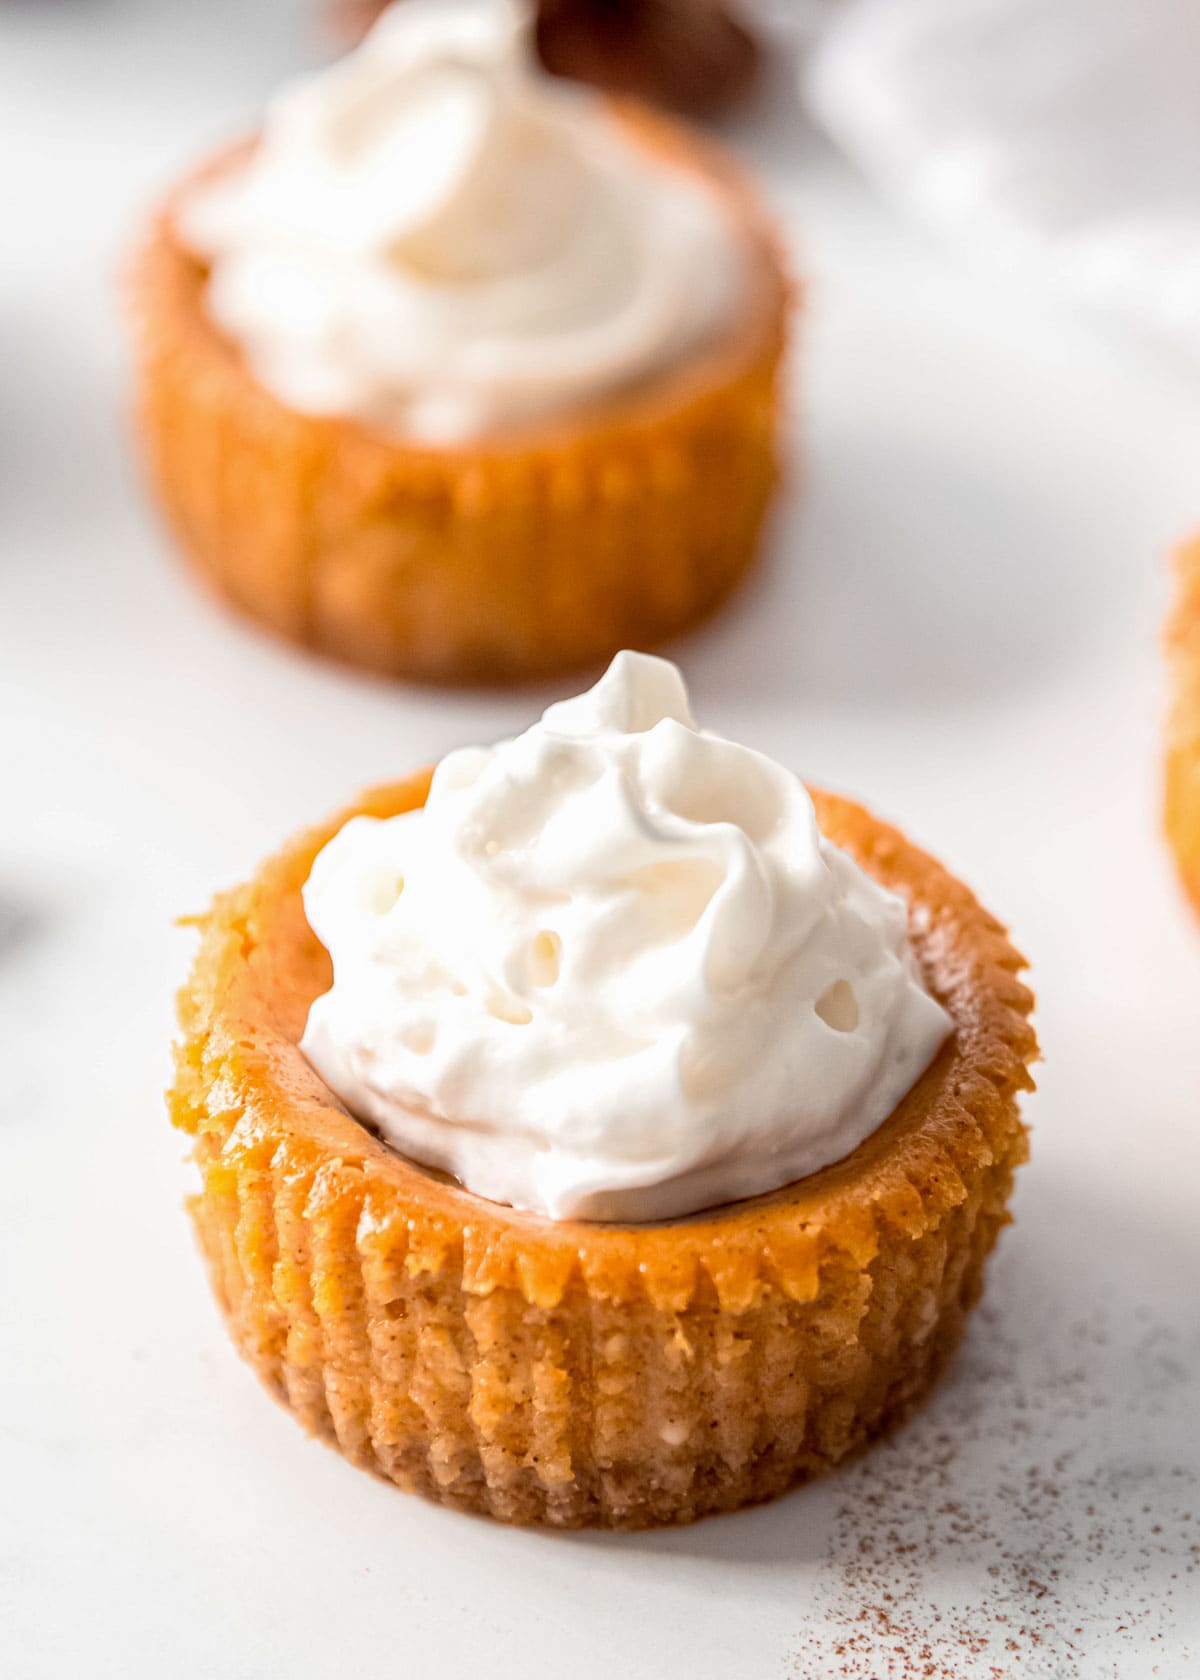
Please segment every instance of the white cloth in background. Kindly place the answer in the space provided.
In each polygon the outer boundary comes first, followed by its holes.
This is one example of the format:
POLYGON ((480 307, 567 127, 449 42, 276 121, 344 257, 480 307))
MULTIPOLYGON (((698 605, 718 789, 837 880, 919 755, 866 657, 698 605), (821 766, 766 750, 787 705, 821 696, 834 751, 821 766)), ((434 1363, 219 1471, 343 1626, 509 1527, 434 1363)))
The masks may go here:
POLYGON ((882 191, 948 232, 967 236, 991 258, 1040 273, 1090 302, 1115 310, 1200 366, 1200 0, 850 0, 832 13, 805 66, 805 92, 811 113, 882 191))

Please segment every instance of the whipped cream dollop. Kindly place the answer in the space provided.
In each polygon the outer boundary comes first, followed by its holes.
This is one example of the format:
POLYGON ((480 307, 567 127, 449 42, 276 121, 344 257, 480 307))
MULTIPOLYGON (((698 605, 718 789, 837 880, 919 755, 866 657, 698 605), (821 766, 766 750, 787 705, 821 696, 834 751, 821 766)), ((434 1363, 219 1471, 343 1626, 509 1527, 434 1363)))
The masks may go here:
POLYGON ((535 417, 630 383, 671 362, 718 328, 733 306, 741 260, 735 234, 714 194, 698 180, 634 147, 598 97, 549 79, 535 64, 527 8, 510 0, 405 0, 384 13, 361 47, 331 68, 284 91, 269 108, 259 143, 246 164, 195 190, 179 214, 183 237, 211 266, 206 295, 209 314, 241 347, 257 377, 287 404, 306 412, 350 415, 416 440, 449 443, 535 417))
POLYGON ((812 799, 796 776, 760 753, 695 728, 680 672, 666 660, 625 652, 591 691, 555 706, 516 740, 453 752, 437 766, 425 807, 385 820, 353 817, 318 854, 303 894, 310 925, 333 957, 333 987, 312 1004, 301 1048, 333 1091, 407 1157, 447 1171, 480 1196, 552 1217, 634 1220, 671 1217, 779 1187, 846 1155, 887 1117, 947 1037, 950 1019, 925 989, 908 939, 906 906, 819 833, 812 799))

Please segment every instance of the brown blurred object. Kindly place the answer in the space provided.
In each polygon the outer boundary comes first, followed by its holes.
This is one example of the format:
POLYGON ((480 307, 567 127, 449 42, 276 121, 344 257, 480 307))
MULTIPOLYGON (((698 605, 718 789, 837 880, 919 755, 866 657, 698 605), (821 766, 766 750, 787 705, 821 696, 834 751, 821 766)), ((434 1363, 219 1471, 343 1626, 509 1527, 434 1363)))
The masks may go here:
POLYGON ((340 46, 351 46, 361 39, 385 7, 387 0, 328 0, 325 10, 329 27, 334 40, 340 46))
MULTIPOLYGON (((691 116, 714 115, 734 103, 753 83, 759 60, 759 44, 726 0, 537 0, 534 36, 543 65, 550 73, 637 98, 691 116)), ((337 38, 348 45, 361 37, 383 9, 387 0, 329 0, 329 10, 337 38)))
POLYGON ((569 77, 692 115, 712 114, 727 107, 751 84, 759 61, 757 43, 721 0, 540 0, 535 37, 544 66, 553 74, 569 77))

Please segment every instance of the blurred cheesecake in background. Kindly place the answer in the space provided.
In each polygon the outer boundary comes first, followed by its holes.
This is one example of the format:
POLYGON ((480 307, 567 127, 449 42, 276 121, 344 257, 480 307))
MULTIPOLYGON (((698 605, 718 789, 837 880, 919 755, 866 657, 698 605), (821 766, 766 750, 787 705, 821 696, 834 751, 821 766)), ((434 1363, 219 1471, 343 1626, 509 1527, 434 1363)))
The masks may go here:
POLYGON ((1200 914, 1200 534, 1181 546, 1174 561, 1174 596, 1165 634, 1168 692, 1166 738, 1164 813, 1165 828, 1183 884, 1195 909, 1200 914))
POLYGON ((776 477, 780 382, 792 294, 775 233, 752 185, 719 151, 644 105, 575 88, 537 68, 528 8, 502 0, 401 0, 352 55, 276 97, 259 135, 205 162, 168 197, 137 257, 132 276, 140 436, 151 483, 186 556, 222 596, 260 623, 312 649, 391 675, 441 680, 512 680, 603 661, 625 644, 654 645, 688 627, 721 601, 753 562, 776 477))

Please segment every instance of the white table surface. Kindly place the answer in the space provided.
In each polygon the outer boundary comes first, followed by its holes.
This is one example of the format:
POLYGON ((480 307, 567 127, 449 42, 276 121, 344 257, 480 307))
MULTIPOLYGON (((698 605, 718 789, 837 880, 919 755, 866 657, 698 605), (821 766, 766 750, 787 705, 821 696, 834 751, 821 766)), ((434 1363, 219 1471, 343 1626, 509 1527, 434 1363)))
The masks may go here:
POLYGON ((964 1353, 937 1399, 906 1431, 841 1475, 768 1508, 653 1537, 568 1537, 509 1531, 433 1509, 350 1469, 272 1406, 228 1347, 180 1206, 188 1176, 162 1110, 174 989, 192 942, 171 926, 293 829, 369 782, 530 720, 546 696, 412 693, 307 662, 222 616, 183 577, 135 479, 125 426, 126 366, 115 293, 122 250, 152 192, 198 151, 247 121, 270 86, 314 53, 308 9, 298 4, 9 3, 0 14, 0 1023, 0 1672, 14 1680, 367 1676, 777 1677, 1169 1676, 1200 1672, 1200 1030, 1200 933, 1187 918, 1158 835, 1159 627, 1167 547, 1200 517, 1200 389, 1160 361, 964 265, 891 220, 802 124, 784 85, 732 137, 756 162, 812 280, 794 404, 800 465, 761 571, 722 619, 677 647, 702 720, 894 815, 976 886, 1032 957, 1046 1059, 1033 1102, 1034 1153, 964 1353))

